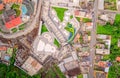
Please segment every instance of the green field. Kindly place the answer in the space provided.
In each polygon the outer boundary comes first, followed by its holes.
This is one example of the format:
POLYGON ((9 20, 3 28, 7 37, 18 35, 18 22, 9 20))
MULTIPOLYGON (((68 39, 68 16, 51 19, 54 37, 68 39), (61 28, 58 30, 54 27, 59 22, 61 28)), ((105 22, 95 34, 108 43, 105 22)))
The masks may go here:
POLYGON ((61 22, 63 22, 64 18, 64 15, 65 11, 69 10, 65 8, 56 7, 52 7, 56 12, 58 17, 61 22))
POLYGON ((110 60, 113 64, 110 68, 108 75, 108 78, 119 78, 120 76, 120 68, 119 63, 115 62, 115 58, 118 56, 120 56, 120 47, 119 49, 117 45, 118 43, 118 39, 120 39, 120 14, 117 14, 115 18, 115 21, 113 25, 112 25, 109 23, 105 24, 107 25, 102 26, 98 25, 97 28, 97 32, 98 34, 102 34, 111 35, 112 38, 111 43, 110 53, 111 51, 110 55, 109 55, 103 58, 106 59, 110 59, 110 60))
POLYGON ((41 34, 45 32, 48 32, 48 30, 46 26, 45 25, 44 23, 41 28, 41 34))
POLYGON ((12 33, 15 33, 19 30, 17 28, 13 28, 12 30, 11 28, 12 33))
POLYGON ((60 43, 55 39, 54 40, 54 44, 59 48, 60 47, 60 43))
POLYGON ((81 74, 76 77, 78 78, 83 78, 83 75, 81 74))
POLYGON ((19 26, 19 30, 24 30, 25 28, 25 24, 23 24, 19 26))
POLYGON ((71 15, 70 18, 71 20, 73 17, 73 15, 71 15))
MULTIPOLYGON (((92 22, 92 20, 88 18, 83 18, 82 22, 87 23, 88 22, 92 22)), ((77 17, 75 18, 79 21, 77 22, 80 22, 80 19, 83 17, 77 17)))

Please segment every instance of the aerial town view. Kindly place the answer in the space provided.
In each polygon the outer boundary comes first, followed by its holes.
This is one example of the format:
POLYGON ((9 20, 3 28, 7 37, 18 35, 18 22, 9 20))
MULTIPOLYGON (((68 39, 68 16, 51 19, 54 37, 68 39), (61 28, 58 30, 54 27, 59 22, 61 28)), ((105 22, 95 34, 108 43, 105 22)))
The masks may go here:
POLYGON ((120 78, 120 0, 0 0, 0 78, 120 78))

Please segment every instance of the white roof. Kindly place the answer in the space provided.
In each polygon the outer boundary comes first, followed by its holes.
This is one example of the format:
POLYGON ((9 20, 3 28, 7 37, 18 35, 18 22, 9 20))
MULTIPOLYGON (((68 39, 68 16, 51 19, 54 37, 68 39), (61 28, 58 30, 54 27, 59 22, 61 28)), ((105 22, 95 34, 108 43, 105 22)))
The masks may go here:
POLYGON ((88 75, 87 74, 83 74, 83 78, 88 78, 88 75))
POLYGON ((48 43, 46 43, 41 40, 40 40, 37 47, 37 51, 39 54, 39 51, 51 52, 53 52, 51 53, 56 52, 56 47, 55 47, 52 45, 48 43))
POLYGON ((63 64, 65 64, 63 62, 58 65, 61 71, 64 72, 65 72, 65 68, 63 64))
POLYGON ((101 34, 97 35, 97 38, 102 39, 106 39, 107 37, 107 35, 99 35, 101 34))
POLYGON ((109 67, 106 67, 105 70, 105 72, 108 72, 109 71, 109 67))
POLYGON ((37 47, 37 51, 43 51, 45 46, 45 43, 41 40, 40 40, 37 47))
POLYGON ((45 52, 50 52, 51 50, 51 45, 50 44, 46 44, 45 48, 45 52))

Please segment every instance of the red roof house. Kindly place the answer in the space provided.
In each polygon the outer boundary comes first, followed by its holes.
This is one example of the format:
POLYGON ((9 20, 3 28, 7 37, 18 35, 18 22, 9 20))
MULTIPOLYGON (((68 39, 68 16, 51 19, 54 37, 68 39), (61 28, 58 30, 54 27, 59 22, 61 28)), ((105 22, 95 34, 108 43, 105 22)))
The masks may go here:
POLYGON ((120 62, 120 57, 118 57, 117 56, 116 61, 120 62))
POLYGON ((7 3, 22 3, 24 1, 22 0, 4 0, 2 1, 6 4, 7 3))
POLYGON ((7 49, 8 48, 4 46, 0 46, 0 51, 6 51, 7 49))
POLYGON ((9 29, 15 27, 20 24, 22 23, 22 21, 20 17, 14 18, 14 20, 12 16, 11 18, 13 19, 5 23, 6 28, 9 29))
POLYGON ((4 8, 4 7, 3 3, 0 3, 0 10, 3 10, 4 8))
POLYGON ((81 13, 77 10, 75 10, 74 14, 75 12, 75 16, 79 16, 80 14, 81 13))

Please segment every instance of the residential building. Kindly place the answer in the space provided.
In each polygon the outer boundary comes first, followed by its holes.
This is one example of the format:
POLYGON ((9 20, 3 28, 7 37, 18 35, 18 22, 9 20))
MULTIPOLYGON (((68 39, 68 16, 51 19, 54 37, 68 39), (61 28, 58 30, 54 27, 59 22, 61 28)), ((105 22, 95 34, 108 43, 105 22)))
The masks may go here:
POLYGON ((110 54, 110 50, 111 40, 111 36, 107 35, 97 35, 97 39, 96 50, 96 54, 106 55, 110 54))
POLYGON ((13 50, 14 49, 3 45, 1 46, 0 47, 0 60, 3 61, 1 62, 6 64, 9 65, 10 61, 11 56, 12 57, 13 50))
POLYGON ((99 71, 94 71, 94 74, 95 78, 107 78, 107 74, 105 72, 99 71))
POLYGON ((116 57, 116 61, 119 62, 120 62, 120 57, 116 57))

